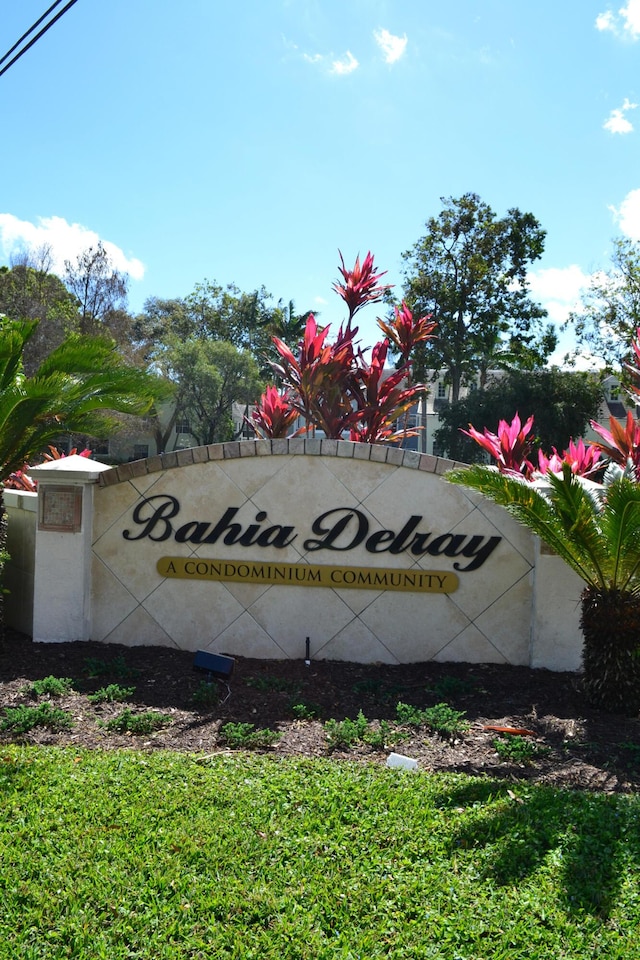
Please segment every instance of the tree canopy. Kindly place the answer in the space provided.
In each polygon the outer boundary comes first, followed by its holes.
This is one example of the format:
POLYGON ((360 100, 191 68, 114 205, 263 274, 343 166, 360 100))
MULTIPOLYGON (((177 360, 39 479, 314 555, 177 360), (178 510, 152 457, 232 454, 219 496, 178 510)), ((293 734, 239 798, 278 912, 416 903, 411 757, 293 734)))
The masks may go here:
POLYGON ((11 261, 11 267, 0 267, 0 313, 17 320, 35 320, 39 321, 25 347, 23 360, 25 371, 30 374, 47 355, 64 340, 66 332, 72 327, 77 314, 77 303, 58 276, 48 271, 50 262, 47 252, 44 248, 38 252, 24 251, 11 261))
POLYGON ((570 315, 567 326, 573 329, 576 341, 576 348, 570 360, 585 352, 595 360, 603 362, 607 370, 618 372, 630 358, 630 344, 640 326, 640 243, 626 238, 614 239, 610 269, 592 274, 589 286, 582 296, 581 307, 570 315))
POLYGON ((465 397, 443 407, 439 413, 441 424, 434 437, 436 444, 452 459, 466 463, 480 462, 485 458, 482 449, 469 437, 460 432, 471 424, 479 424, 495 433, 500 420, 511 421, 517 412, 523 422, 534 414, 535 420, 536 442, 544 448, 561 450, 566 448, 571 438, 577 438, 583 435, 591 419, 596 419, 603 396, 602 384, 598 377, 584 372, 564 371, 555 367, 533 371, 512 370, 492 379, 484 390, 473 390, 465 397))
POLYGON ((149 353, 160 350, 173 338, 224 341, 232 344, 238 348, 248 350, 257 358, 268 350, 270 343, 270 329, 276 322, 277 308, 269 303, 271 296, 263 287, 249 293, 244 292, 232 283, 224 287, 214 282, 206 280, 196 284, 192 292, 185 296, 171 299, 152 297, 146 301, 142 312, 136 319, 134 326, 134 337, 142 343, 146 343, 149 353))
POLYGON ((202 445, 233 439, 232 407, 234 403, 249 405, 259 396, 264 386, 256 361, 248 350, 238 349, 234 344, 224 341, 192 338, 186 341, 173 340, 164 355, 161 368, 166 376, 175 384, 176 392, 175 416, 188 421, 190 434, 202 445))
POLYGON ((434 379, 443 372, 451 388, 453 401, 458 400, 463 383, 479 380, 482 386, 490 369, 514 367, 533 369, 542 365, 556 346, 557 338, 552 326, 544 323, 546 311, 530 298, 526 270, 543 253, 545 232, 532 214, 512 207, 502 219, 473 192, 458 198, 442 198, 443 210, 426 222, 426 234, 404 255, 405 265, 404 299, 416 315, 432 314, 437 324, 437 336, 417 348, 414 355, 416 377, 425 380, 430 376, 434 379))

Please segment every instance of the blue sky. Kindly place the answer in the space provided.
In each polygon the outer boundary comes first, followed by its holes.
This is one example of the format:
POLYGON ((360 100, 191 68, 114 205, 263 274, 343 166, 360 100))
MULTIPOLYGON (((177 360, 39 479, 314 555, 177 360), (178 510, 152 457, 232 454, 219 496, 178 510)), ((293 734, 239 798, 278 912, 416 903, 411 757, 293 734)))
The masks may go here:
MULTIPOLYGON (((0 153, 0 264, 24 244, 51 243, 59 263, 102 238, 119 267, 130 272, 130 308, 140 310, 147 296, 182 297, 205 279, 250 290, 263 285, 277 298, 294 299, 299 310, 318 309, 321 322, 338 324, 344 315, 333 290, 340 248, 347 263, 371 250, 390 283, 402 283, 402 253, 424 234, 425 220, 441 211, 440 198, 475 192, 501 216, 512 206, 533 213, 547 232, 546 248, 531 277, 532 289, 557 322, 562 319, 592 272, 608 267, 614 236, 640 240, 640 0, 562 0, 244 0, 235 4, 224 0, 79 0, 0 80, 3 141, 0 153)), ((0 57, 49 6, 49 0, 2 4, 0 57)), ((360 321, 364 344, 377 338, 374 308, 360 321)))

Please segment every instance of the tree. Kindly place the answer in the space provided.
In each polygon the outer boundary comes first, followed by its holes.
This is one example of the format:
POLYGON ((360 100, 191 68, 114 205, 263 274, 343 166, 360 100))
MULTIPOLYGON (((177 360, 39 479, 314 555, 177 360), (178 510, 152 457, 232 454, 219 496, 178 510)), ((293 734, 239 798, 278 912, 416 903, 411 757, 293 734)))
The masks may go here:
POLYGON ((626 238, 614 240, 611 259, 612 265, 608 271, 593 273, 587 290, 583 293, 581 308, 571 313, 566 325, 573 328, 577 344, 577 348, 569 359, 574 359, 586 351, 590 357, 603 362, 607 370, 616 370, 629 359, 629 345, 640 324, 640 243, 626 238))
POLYGON ((557 339, 552 326, 543 324, 547 312, 529 297, 526 268, 543 254, 545 232, 532 214, 513 208, 501 219, 475 193, 467 193, 458 199, 442 198, 444 210, 426 222, 427 233, 402 257, 406 261, 404 298, 413 312, 420 315, 431 314, 438 327, 437 337, 416 348, 413 355, 415 376, 422 379, 435 378, 443 371, 452 391, 452 400, 458 401, 462 385, 480 378, 482 386, 489 370, 510 367, 533 369, 542 365, 555 347, 557 339))
POLYGON ((25 372, 31 375, 46 355, 63 341, 67 332, 72 329, 77 315, 77 307, 75 299, 58 277, 51 272, 51 251, 47 246, 37 250, 27 249, 12 257, 10 267, 0 267, 0 313, 15 319, 40 321, 33 334, 25 345, 23 360, 25 372))
POLYGON ((601 381, 593 375, 582 372, 564 371, 555 367, 548 369, 529 371, 509 370, 502 376, 491 379, 485 389, 471 391, 466 397, 445 406, 439 413, 441 425, 433 435, 439 449, 444 450, 451 459, 465 463, 479 462, 483 455, 477 444, 461 431, 471 423, 480 423, 495 431, 501 418, 511 420, 517 412, 524 421, 534 414, 537 442, 543 447, 561 450, 567 446, 570 439, 582 436, 592 419, 596 419, 603 396, 601 381))
POLYGON ((309 310, 301 314, 297 313, 294 301, 290 299, 285 306, 283 301, 279 300, 267 328, 270 335, 277 337, 290 346, 297 346, 303 337, 308 318, 313 314, 316 319, 319 313, 309 310))
POLYGON ((176 406, 168 418, 156 411, 148 421, 155 438, 158 450, 165 450, 177 418, 184 417, 195 427, 193 434, 202 444, 229 438, 233 432, 231 420, 231 401, 250 404, 261 391, 269 366, 267 356, 273 353, 271 334, 282 318, 281 306, 274 308, 269 305, 270 295, 262 287, 250 293, 241 292, 237 286, 230 284, 224 287, 205 279, 187 297, 170 299, 150 298, 145 302, 143 311, 134 321, 132 333, 138 352, 150 365, 171 379, 176 389, 176 406), (224 414, 216 413, 216 426, 212 430, 206 427, 205 410, 214 411, 217 407, 215 364, 221 361, 233 383, 235 377, 229 368, 241 355, 252 394, 236 379, 238 395, 232 398, 224 414), (212 350, 208 345, 213 343, 231 345, 236 351, 212 350), (197 384, 190 380, 195 371, 198 377, 197 384), (245 353, 256 362, 249 366, 245 353))
POLYGON ((226 341, 241 350, 248 350, 256 359, 264 373, 267 367, 265 357, 271 350, 271 336, 281 317, 282 308, 269 305, 270 296, 263 287, 249 293, 242 292, 234 283, 223 287, 214 282, 206 281, 197 284, 192 292, 185 297, 169 299, 151 298, 145 302, 144 310, 134 321, 132 335, 142 354, 155 361, 175 338, 201 340, 226 341))
POLYGON ((232 409, 234 403, 249 404, 258 396, 263 388, 257 363, 248 350, 240 350, 232 344, 224 341, 192 339, 185 342, 175 341, 168 350, 163 361, 165 373, 176 386, 176 415, 189 421, 190 432, 201 445, 233 439, 232 409))
POLYGON ((77 256, 75 263, 65 260, 65 285, 77 300, 78 306, 77 330, 82 334, 108 333, 119 343, 124 343, 128 340, 131 320, 127 311, 128 277, 116 269, 103 244, 100 240, 96 247, 89 247, 77 256))

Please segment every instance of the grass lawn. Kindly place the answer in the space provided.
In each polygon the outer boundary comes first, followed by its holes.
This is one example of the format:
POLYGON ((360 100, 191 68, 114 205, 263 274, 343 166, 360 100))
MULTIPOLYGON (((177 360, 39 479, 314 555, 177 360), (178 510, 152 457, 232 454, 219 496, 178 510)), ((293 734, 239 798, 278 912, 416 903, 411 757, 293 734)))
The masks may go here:
POLYGON ((640 799, 636 796, 589 794, 454 775, 432 775, 326 760, 276 759, 265 755, 217 754, 209 760, 175 753, 106 752, 8 746, 0 750, 0 959, 73 958, 80 960, 206 960, 210 958, 342 960, 385 958, 456 960, 640 958, 640 799))

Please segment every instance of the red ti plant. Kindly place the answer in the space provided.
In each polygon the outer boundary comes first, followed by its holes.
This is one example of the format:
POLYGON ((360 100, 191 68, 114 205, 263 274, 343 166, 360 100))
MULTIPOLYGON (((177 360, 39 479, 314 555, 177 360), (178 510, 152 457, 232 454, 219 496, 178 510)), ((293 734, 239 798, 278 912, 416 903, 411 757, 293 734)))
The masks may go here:
MULTIPOLYGON (((370 443, 399 439, 403 434, 395 429, 395 421, 405 413, 424 389, 424 385, 410 386, 411 365, 407 363, 385 379, 384 366, 390 342, 386 339, 373 346, 371 363, 365 361, 361 350, 356 350, 355 337, 358 331, 350 325, 352 318, 363 305, 379 301, 390 286, 378 283, 384 273, 375 271, 373 255, 369 252, 361 265, 359 256, 352 270, 347 269, 340 252, 342 283, 335 283, 334 288, 349 307, 349 318, 333 343, 327 342, 329 327, 319 329, 312 314, 308 317, 303 338, 296 352, 276 336, 272 339, 281 360, 271 365, 287 390, 286 399, 290 407, 304 417, 307 424, 323 431, 327 438, 339 439, 349 430, 353 439, 370 443)), ((396 322, 392 326, 394 343, 399 343, 402 355, 416 343, 430 336, 435 325, 428 320, 415 320, 404 303, 401 309, 396 309, 396 322)), ((265 394, 260 402, 254 423, 262 434, 274 429, 275 405, 283 402, 265 394)), ((287 429, 280 415, 279 429, 287 429)))
POLYGON ((279 392, 275 386, 269 384, 262 395, 250 417, 245 419, 255 431, 260 438, 265 439, 285 438, 299 415, 298 410, 291 405, 288 391, 279 392))
POLYGON ((630 461, 636 473, 636 477, 640 479, 640 421, 634 420, 632 413, 628 410, 624 428, 615 417, 610 417, 610 430, 591 420, 591 425, 594 430, 603 439, 599 441, 593 441, 593 445, 609 459, 625 469, 630 461))
POLYGON ((375 443, 390 442, 409 436, 415 436, 417 431, 395 430, 395 422, 416 402, 416 398, 424 389, 424 385, 402 386, 407 381, 408 365, 403 366, 384 378, 384 370, 389 344, 386 339, 373 346, 371 362, 367 364, 361 356, 358 370, 356 395, 358 406, 357 419, 351 429, 350 439, 361 442, 375 443))
POLYGON ((349 310, 348 327, 356 312, 362 307, 369 303, 379 302, 390 286, 377 284, 381 277, 385 275, 386 271, 375 273, 374 258, 369 251, 361 265, 358 255, 353 269, 349 270, 345 265, 342 254, 339 250, 341 265, 339 270, 343 278, 343 283, 336 281, 333 286, 334 290, 340 295, 347 305, 349 310))
MULTIPOLYGON (((534 416, 529 417, 523 428, 517 412, 511 423, 500 421, 497 435, 492 433, 485 428, 481 435, 470 423, 469 430, 461 431, 473 439, 495 459, 500 472, 511 475, 516 475, 532 483, 536 478, 536 471, 530 459, 532 455, 533 441, 529 436, 533 428, 534 416)), ((563 473, 563 468, 568 465, 573 474, 586 477, 601 469, 600 457, 601 449, 595 443, 587 446, 581 438, 577 443, 571 439, 568 448, 559 454, 555 447, 551 456, 547 456, 542 450, 538 450, 538 474, 555 473, 563 473)))
MULTIPOLYGON (((29 464, 25 463, 22 470, 12 472, 2 486, 7 489, 20 490, 28 492, 37 492, 37 481, 32 478, 29 474, 29 464)), ((68 455, 63 453, 53 445, 49 445, 49 453, 43 454, 43 463, 63 459, 68 455)), ((79 456, 87 458, 91 458, 91 450, 86 448, 80 452, 79 456)), ((70 450, 68 456, 76 455, 78 452, 75 447, 70 450)))
POLYGON ((310 423, 323 430, 327 437, 339 438, 344 430, 349 428, 354 416, 352 402, 355 355, 353 341, 358 328, 341 328, 335 343, 325 343, 330 327, 317 328, 314 316, 309 315, 297 357, 280 338, 272 338, 281 360, 271 365, 290 392, 290 404, 310 423))
MULTIPOLYGON (((434 338, 434 331, 437 325, 430 314, 422 318, 415 318, 404 300, 401 307, 394 307, 394 321, 388 322, 378 318, 378 325, 382 331, 400 354, 401 363, 406 366, 406 377, 407 387, 411 387, 411 373, 410 358, 415 346, 434 338)), ((415 431, 408 432, 409 404, 405 409, 403 439, 409 436, 415 435, 415 431)))
POLYGON ((560 456, 554 446, 552 455, 548 458, 542 450, 538 450, 538 456, 539 472, 544 473, 550 472, 557 473, 562 473, 564 464, 569 465, 573 474, 587 477, 601 469, 602 465, 600 461, 601 451, 594 443, 587 446, 581 438, 577 444, 571 439, 568 447, 560 456))
POLYGON ((535 468, 529 459, 532 453, 534 439, 529 436, 533 427, 534 417, 530 417, 523 426, 517 412, 510 424, 503 420, 499 422, 497 435, 484 428, 482 435, 469 423, 469 429, 461 431, 473 439, 495 459, 498 468, 502 473, 521 476, 527 479, 531 479, 535 468))
POLYGON ((378 325, 388 339, 400 353, 402 364, 409 363, 411 353, 417 344, 434 338, 437 325, 430 313, 422 318, 415 318, 404 300, 401 307, 394 307, 395 316, 393 321, 387 322, 378 318, 378 325))

